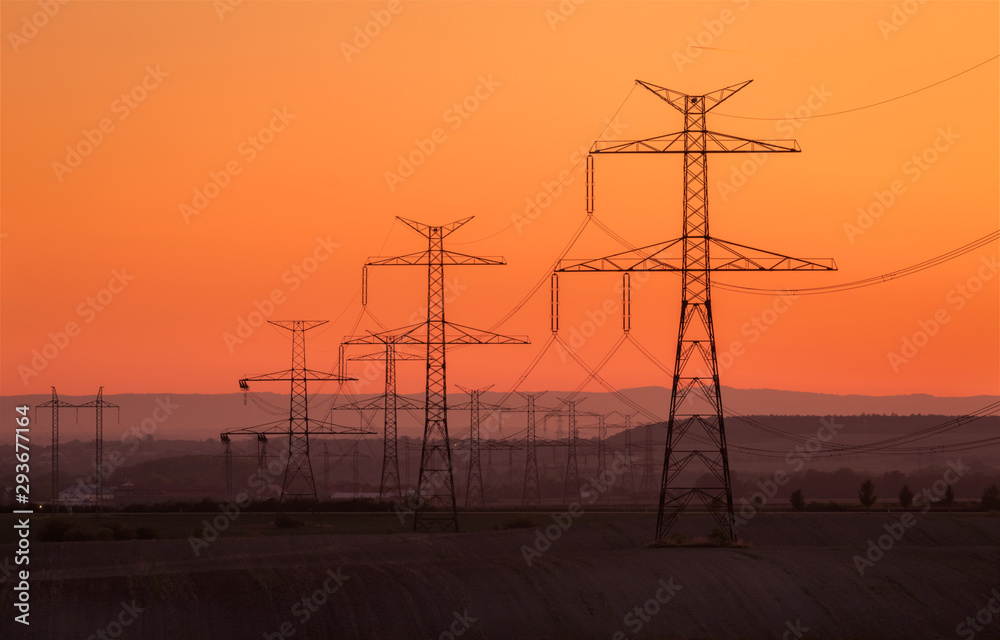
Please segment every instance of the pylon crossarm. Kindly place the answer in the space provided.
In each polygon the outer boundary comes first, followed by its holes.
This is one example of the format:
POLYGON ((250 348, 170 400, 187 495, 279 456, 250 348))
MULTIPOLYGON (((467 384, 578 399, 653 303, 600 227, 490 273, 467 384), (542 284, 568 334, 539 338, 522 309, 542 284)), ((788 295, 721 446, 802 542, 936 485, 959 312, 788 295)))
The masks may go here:
POLYGON ((450 345, 457 344, 531 344, 527 336, 509 336, 492 332, 485 330, 469 327, 451 322, 445 322, 446 327, 450 328, 457 334, 446 338, 445 343, 450 345))
POLYGON ((413 336, 413 333, 426 326, 426 322, 424 322, 393 329, 375 333, 370 333, 366 335, 352 336, 346 338, 340 343, 343 345, 352 345, 363 344, 367 345, 376 344, 384 344, 387 342, 392 342, 398 344, 424 344, 413 336))
POLYGON ((429 236, 434 228, 439 228, 443 230, 442 239, 465 224, 473 218, 473 216, 469 216, 463 219, 444 225, 436 227, 398 216, 396 218, 422 235, 429 236))
MULTIPOLYGON (((441 262, 436 264, 442 264, 446 266, 490 266, 507 265, 503 257, 495 256, 479 257, 452 251, 442 251, 435 254, 441 256, 441 262)), ((431 265, 430 252, 424 251, 401 256, 389 257, 371 257, 366 261, 365 266, 410 266, 431 265)))
POLYGON ((685 103, 692 99, 703 100, 706 105, 705 112, 710 111, 753 81, 749 80, 720 89, 701 96, 695 96, 682 93, 640 80, 636 80, 636 82, 668 103, 682 113, 685 113, 685 103))
MULTIPOLYGON (((684 271, 683 238, 677 238, 668 241, 649 245, 599 258, 585 260, 575 259, 561 260, 554 272, 617 272, 684 271)), ((708 265, 699 265, 699 270, 716 271, 784 271, 837 270, 834 259, 818 258, 797 258, 716 238, 709 238, 710 244, 717 249, 710 257, 708 265)))
POLYGON ((668 241, 649 245, 599 258, 588 260, 571 259, 567 260, 561 260, 554 272, 583 272, 592 271, 596 272, 607 271, 613 272, 632 271, 680 271, 682 267, 682 238, 676 238, 668 241), (675 249, 678 255, 666 255, 669 249, 675 249))
MULTIPOLYGON (((350 361, 385 361, 386 357, 384 351, 379 351, 373 353, 346 358, 350 361)), ((423 360, 427 358, 422 354, 416 354, 398 351, 395 354, 394 359, 398 361, 404 361, 423 360)), ((368 344, 366 343, 357 343, 360 344, 368 344)))
POLYGON ((725 256, 712 255, 713 264, 710 270, 715 271, 755 271, 766 270, 770 271, 837 270, 835 260, 827 258, 797 258, 716 238, 710 238, 711 245, 729 253, 725 256))
POLYGON ((802 152, 796 140, 754 140, 705 130, 705 148, 693 150, 688 147, 689 132, 682 131, 644 139, 627 141, 608 140, 595 142, 590 151, 591 154, 608 153, 757 153, 782 152, 802 152))

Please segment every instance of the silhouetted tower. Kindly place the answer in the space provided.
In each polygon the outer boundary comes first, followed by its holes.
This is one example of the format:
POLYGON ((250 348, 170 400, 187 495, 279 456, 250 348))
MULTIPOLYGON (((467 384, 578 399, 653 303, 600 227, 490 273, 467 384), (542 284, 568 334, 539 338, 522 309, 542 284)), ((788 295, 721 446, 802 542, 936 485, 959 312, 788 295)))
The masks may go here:
POLYGON ((470 394, 470 436, 469 440, 470 456, 467 483, 466 507, 475 506, 485 506, 485 502, 480 455, 480 428, 481 406, 481 394, 490 389, 493 385, 478 389, 467 388, 456 384, 464 392, 470 394))
POLYGON ((396 365, 397 361, 423 360, 424 356, 399 351, 397 347, 399 336, 382 333, 347 339, 341 344, 341 371, 344 370, 344 350, 347 345, 380 343, 384 346, 383 352, 349 358, 356 361, 374 360, 385 361, 385 390, 381 399, 384 417, 383 460, 379 496, 379 502, 389 497, 402 500, 402 493, 398 457, 397 417, 399 408, 410 409, 422 408, 415 402, 407 398, 399 396, 396 391, 397 370, 396 365))
POLYGON ((119 409, 118 405, 103 400, 103 385, 99 389, 96 400, 84 404, 76 405, 76 409, 94 407, 96 411, 95 467, 96 485, 96 513, 100 514, 103 509, 102 503, 103 497, 103 408, 112 408, 119 409))
MULTIPOLYGON (((564 261, 556 272, 585 271, 670 271, 682 273, 682 299, 656 533, 657 539, 664 537, 690 501, 697 496, 730 539, 735 539, 732 497, 710 294, 711 271, 835 270, 832 261, 801 260, 718 239, 710 235, 708 212, 708 153, 799 152, 796 141, 756 141, 706 130, 706 114, 751 82, 741 83, 703 95, 688 95, 637 80, 639 84, 684 114, 683 131, 637 141, 598 141, 590 153, 683 153, 683 232, 680 238, 589 261, 564 261), (702 446, 689 434, 692 428, 708 437, 709 446, 702 446), (712 478, 709 483, 700 483, 701 476, 712 478)), ((623 292, 623 314, 628 312, 629 291, 623 292)))
POLYGON ((50 401, 42 404, 36 405, 36 408, 52 408, 51 430, 52 432, 52 448, 51 452, 52 462, 52 502, 54 510, 58 512, 59 484, 59 408, 73 408, 77 405, 60 401, 57 394, 56 388, 52 385, 51 389, 52 397, 50 401))
POLYGON ((527 393, 521 392, 520 395, 527 401, 526 462, 522 500, 522 506, 540 506, 540 485, 537 464, 536 431, 536 400, 542 393, 527 393))
POLYGON ((607 432, 606 415, 600 414, 598 417, 598 434, 597 477, 599 478, 607 469, 607 432))
POLYGON ((633 468, 632 433, 631 424, 632 414, 626 414, 625 419, 624 438, 625 436, 624 451, 626 467, 624 472, 623 485, 623 490, 627 493, 635 493, 635 482, 633 468))
POLYGON ((444 249, 444 238, 472 219, 472 216, 443 226, 431 226, 402 218, 398 219, 428 239, 428 250, 397 257, 371 258, 366 262, 364 283, 362 287, 363 304, 367 304, 367 267, 372 266, 403 266, 424 265, 428 267, 428 294, 427 321, 402 332, 398 331, 400 344, 426 344, 426 389, 424 434, 417 490, 418 504, 414 514, 414 530, 458 530, 457 511, 451 455, 447 424, 445 346, 456 344, 528 344, 527 340, 463 326, 445 320, 445 266, 470 265, 505 265, 503 258, 477 257, 450 251, 444 249), (426 335, 422 337, 414 335, 419 328, 426 328, 426 335), (446 328, 452 329, 456 335, 447 337, 446 328))
POLYGON ((267 449, 268 437, 263 433, 257 433, 257 449, 258 471, 262 480, 259 492, 259 499, 263 501, 267 498, 267 482, 263 480, 269 477, 267 469, 267 449))
POLYGON ((288 424, 288 459, 282 486, 280 501, 298 498, 318 500, 310 455, 310 424, 307 387, 308 381, 331 381, 342 382, 356 379, 312 370, 306 368, 305 332, 328 321, 314 321, 295 320, 291 321, 268 321, 275 326, 292 332, 292 369, 241 379, 239 383, 241 388, 248 389, 248 382, 272 382, 283 381, 290 382, 290 408, 288 424))
POLYGON ((227 503, 232 502, 232 461, 233 455, 230 435, 225 433, 221 433, 220 438, 224 446, 225 469, 226 479, 226 486, 225 495, 227 503))
POLYGON ((585 398, 574 400, 562 400, 568 408, 568 448, 566 474, 564 484, 564 500, 568 501, 571 494, 578 498, 581 485, 578 464, 578 431, 576 423, 576 408, 579 403, 583 402, 585 398))
POLYGON ((654 470, 653 443, 652 433, 653 425, 650 424, 645 427, 645 435, 643 451, 643 475, 640 490, 644 492, 651 490, 654 486, 653 474, 654 470))

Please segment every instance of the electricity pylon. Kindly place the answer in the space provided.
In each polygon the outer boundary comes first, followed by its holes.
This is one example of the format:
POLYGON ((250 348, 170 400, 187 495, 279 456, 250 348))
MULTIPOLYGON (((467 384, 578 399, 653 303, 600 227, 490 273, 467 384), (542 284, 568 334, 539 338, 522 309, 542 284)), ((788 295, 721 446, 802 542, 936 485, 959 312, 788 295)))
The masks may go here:
POLYGON ((112 408, 119 409, 119 405, 104 401, 103 398, 103 386, 100 386, 96 400, 87 403, 76 405, 76 409, 94 407, 96 410, 96 431, 95 454, 96 498, 96 514, 100 514, 103 509, 102 505, 103 481, 103 408, 112 408))
POLYGON ((51 452, 52 460, 52 499, 53 509, 58 512, 59 480, 59 408, 73 408, 77 406, 73 404, 60 401, 57 394, 56 388, 51 386, 52 397, 50 401, 42 404, 36 405, 36 408, 52 408, 52 418, 51 422, 52 432, 52 448, 51 452))
POLYGON ((355 339, 348 339, 341 343, 341 371, 344 370, 344 351, 347 346, 353 344, 370 344, 374 341, 384 344, 384 352, 352 357, 351 361, 361 361, 372 360, 385 362, 385 390, 382 396, 365 402, 339 406, 335 409, 355 408, 363 410, 379 408, 378 404, 382 405, 384 416, 383 462, 379 494, 379 502, 390 496, 398 500, 402 500, 402 492, 398 461, 397 422, 398 409, 417 409, 422 408, 418 403, 408 398, 399 396, 396 391, 396 361, 423 360, 423 356, 396 350, 397 336, 385 333, 355 339))
POLYGON ((540 494, 540 484, 538 475, 536 439, 536 399, 544 393, 530 393, 520 392, 521 396, 527 401, 526 458, 524 485, 522 497, 522 506, 539 506, 541 501, 540 494))
POLYGON ((480 450, 480 427, 481 405, 481 394, 490 389, 493 385, 478 389, 467 388, 461 385, 456 385, 464 392, 470 394, 470 441, 469 446, 470 456, 467 481, 466 507, 475 506, 485 506, 485 500, 482 477, 480 450))
MULTIPOLYGON (((357 379, 306 369, 305 335, 306 331, 326 323, 328 321, 314 321, 295 320, 291 321, 268 321, 273 325, 292 332, 292 369, 241 379, 238 385, 247 391, 249 382, 272 382, 283 381, 290 382, 290 409, 287 423, 288 455, 280 500, 302 498, 318 500, 310 456, 310 424, 307 388, 308 381, 331 381, 342 382, 357 379)), ((239 431, 226 432, 231 434, 239 431)))
POLYGON ((399 335, 399 344, 426 344, 426 389, 424 433, 414 515, 414 530, 458 530, 452 461, 447 425, 446 374, 445 352, 447 346, 463 344, 529 344, 528 339, 502 335, 445 321, 445 266, 505 265, 503 258, 477 257, 444 249, 444 238, 471 220, 471 216, 446 225, 432 226, 402 218, 398 219, 428 240, 427 250, 401 256, 371 258, 366 262, 362 290, 362 303, 367 305, 367 268, 373 266, 428 266, 427 320, 419 324, 386 332, 399 335), (447 329, 452 329, 452 337, 446 334, 447 329))
MULTIPOLYGON (((710 288, 710 272, 724 271, 836 270, 833 260, 803 260, 726 241, 710 236, 708 209, 708 153, 800 152, 796 141, 757 141, 707 130, 706 114, 750 83, 748 81, 702 95, 688 95, 641 81, 637 82, 684 115, 684 130, 644 140, 595 142, 590 153, 683 153, 683 230, 680 238, 588 261, 563 261, 555 272, 613 272, 670 271, 682 273, 682 297, 656 533, 657 540, 665 536, 691 500, 697 496, 729 538, 735 540, 732 495, 714 331, 710 288), (709 445, 701 447, 688 431, 696 426, 708 437, 709 445), (698 478, 707 473, 712 480, 706 484, 698 478)), ((592 184, 588 183, 588 212, 592 212, 592 184)), ((623 292, 623 301, 630 300, 629 292, 623 292)))
POLYGON ((569 429, 567 463, 563 496, 565 501, 569 501, 571 493, 571 486, 575 487, 573 497, 578 499, 581 485, 578 462, 578 429, 576 423, 577 414, 576 409, 577 405, 585 400, 585 397, 573 400, 564 399, 562 402, 568 406, 568 419, 569 429))

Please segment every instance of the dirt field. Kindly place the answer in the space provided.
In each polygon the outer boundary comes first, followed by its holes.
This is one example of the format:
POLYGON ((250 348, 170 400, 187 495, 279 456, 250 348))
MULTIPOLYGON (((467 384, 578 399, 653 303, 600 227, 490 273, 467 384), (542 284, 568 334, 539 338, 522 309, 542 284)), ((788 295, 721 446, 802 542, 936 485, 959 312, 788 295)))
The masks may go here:
MULTIPOLYGON (((764 513, 751 520, 744 529, 747 548, 646 548, 654 527, 651 517, 573 521, 564 531, 549 517, 547 529, 521 529, 454 534, 309 535, 221 538, 195 552, 187 539, 33 544, 31 559, 31 634, 13 622, 14 579, 0 583, 3 639, 109 637, 178 640, 190 638, 487 638, 491 639, 592 638, 706 639, 725 638, 956 638, 957 625, 983 608, 1000 582, 1000 519, 973 515, 913 514, 912 527, 900 522, 898 513, 764 513), (859 576, 854 556, 865 557, 870 542, 883 545, 882 555, 859 576), (537 551, 529 567, 524 549, 537 551)), ((707 518, 697 516, 681 520, 676 529, 692 537, 705 535, 712 528, 707 518)), ((1000 638, 1000 620, 995 616, 975 637, 1000 638)), ((13 557, 14 546, 4 543, 1 557, 13 557)))

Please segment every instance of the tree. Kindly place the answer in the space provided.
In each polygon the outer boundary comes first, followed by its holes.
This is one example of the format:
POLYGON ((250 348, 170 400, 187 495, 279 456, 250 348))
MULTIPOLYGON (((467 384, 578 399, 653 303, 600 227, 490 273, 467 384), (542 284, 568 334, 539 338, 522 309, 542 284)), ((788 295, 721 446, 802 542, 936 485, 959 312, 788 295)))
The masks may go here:
POLYGON ((907 484, 904 484, 902 488, 899 493, 899 503, 902 508, 908 508, 913 504, 914 495, 907 484))
POLYGON ((998 488, 996 484, 992 484, 983 491, 981 502, 982 508, 989 510, 1000 510, 1000 488, 998 488))
POLYGON ((875 488, 874 484, 871 479, 866 479, 861 485, 858 492, 859 501, 866 508, 866 512, 876 501, 877 497, 874 492, 875 488))
POLYGON ((795 511, 801 511, 805 507, 806 503, 802 489, 798 489, 792 493, 790 497, 790 501, 791 505, 795 511))
POLYGON ((955 495, 952 486, 948 485, 944 496, 943 501, 949 512, 955 500, 955 495))

